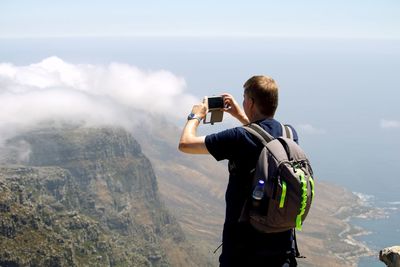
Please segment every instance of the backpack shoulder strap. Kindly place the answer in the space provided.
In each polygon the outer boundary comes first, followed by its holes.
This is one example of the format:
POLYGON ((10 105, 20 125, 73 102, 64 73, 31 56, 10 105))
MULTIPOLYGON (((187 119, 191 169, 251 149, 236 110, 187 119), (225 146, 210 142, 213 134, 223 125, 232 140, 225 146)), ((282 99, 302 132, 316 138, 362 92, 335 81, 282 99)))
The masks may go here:
POLYGON ((293 140, 294 137, 293 132, 290 126, 289 125, 285 125, 281 123, 282 131, 282 135, 283 137, 288 138, 293 140))
POLYGON ((295 229, 291 230, 293 231, 293 237, 295 253, 295 257, 298 258, 306 258, 305 256, 300 254, 298 247, 296 235, 296 231, 295 229))
POLYGON ((282 137, 287 138, 288 137, 288 133, 286 127, 286 125, 285 125, 281 123, 280 122, 282 133, 282 137))
POLYGON ((273 136, 272 136, 267 132, 260 126, 258 124, 253 123, 243 126, 243 128, 254 136, 258 138, 263 144, 265 147, 267 144, 267 143, 275 139, 274 138, 273 136))

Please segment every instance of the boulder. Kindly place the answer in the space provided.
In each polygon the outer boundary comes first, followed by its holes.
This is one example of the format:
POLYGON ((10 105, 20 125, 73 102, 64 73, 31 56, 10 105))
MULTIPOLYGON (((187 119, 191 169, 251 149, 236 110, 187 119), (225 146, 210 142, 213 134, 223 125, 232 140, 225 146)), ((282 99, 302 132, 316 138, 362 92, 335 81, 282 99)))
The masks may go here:
POLYGON ((379 258, 382 262, 383 262, 389 267, 400 267, 400 246, 395 246, 391 247, 385 248, 384 249, 380 251, 379 258))

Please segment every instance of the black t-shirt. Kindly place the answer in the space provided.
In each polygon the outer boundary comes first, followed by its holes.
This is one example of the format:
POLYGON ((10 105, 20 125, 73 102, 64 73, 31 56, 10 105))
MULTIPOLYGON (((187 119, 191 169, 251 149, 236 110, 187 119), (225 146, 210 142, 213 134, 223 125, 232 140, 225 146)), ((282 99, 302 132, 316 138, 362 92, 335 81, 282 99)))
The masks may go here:
MULTIPOLYGON (((253 229, 248 223, 239 223, 238 221, 245 201, 251 193, 251 179, 250 175, 251 170, 255 168, 259 155, 263 147, 260 141, 241 127, 237 127, 214 134, 207 135, 205 141, 206 146, 210 154, 218 161, 226 159, 229 160, 229 182, 227 188, 225 197, 226 201, 226 212, 223 237, 223 254, 232 253, 231 248, 236 246, 252 247, 253 245, 269 251, 285 252, 292 249, 292 242, 293 240, 292 231, 270 234, 262 234, 253 229)), ((255 122, 274 137, 282 136, 282 127, 280 123, 272 118, 255 122)), ((296 143, 298 139, 296 131, 291 127, 296 143)))

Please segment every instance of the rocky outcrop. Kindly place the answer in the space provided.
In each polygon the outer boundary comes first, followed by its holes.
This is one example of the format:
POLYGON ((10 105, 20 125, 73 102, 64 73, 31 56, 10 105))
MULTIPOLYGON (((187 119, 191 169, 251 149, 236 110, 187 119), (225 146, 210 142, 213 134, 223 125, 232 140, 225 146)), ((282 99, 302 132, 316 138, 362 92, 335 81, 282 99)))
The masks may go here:
POLYGON ((159 198, 156 178, 149 160, 144 156, 139 145, 133 137, 124 130, 105 128, 98 129, 90 128, 70 127, 41 129, 18 136, 8 142, 8 163, 0 168, 0 266, 207 266, 208 264, 190 245, 175 218, 171 216, 159 198))
POLYGON ((389 247, 384 249, 380 251, 379 255, 379 259, 383 262, 389 267, 400 267, 400 246, 392 246, 394 247, 389 247))

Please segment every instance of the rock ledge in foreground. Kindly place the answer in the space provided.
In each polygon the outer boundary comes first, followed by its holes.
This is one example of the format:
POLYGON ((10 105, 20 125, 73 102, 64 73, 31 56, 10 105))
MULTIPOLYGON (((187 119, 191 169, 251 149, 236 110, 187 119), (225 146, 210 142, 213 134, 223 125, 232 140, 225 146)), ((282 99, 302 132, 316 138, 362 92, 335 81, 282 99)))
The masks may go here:
POLYGON ((383 262, 389 267, 400 267, 400 246, 395 246, 391 247, 385 248, 384 249, 380 251, 379 258, 382 262, 383 262))

